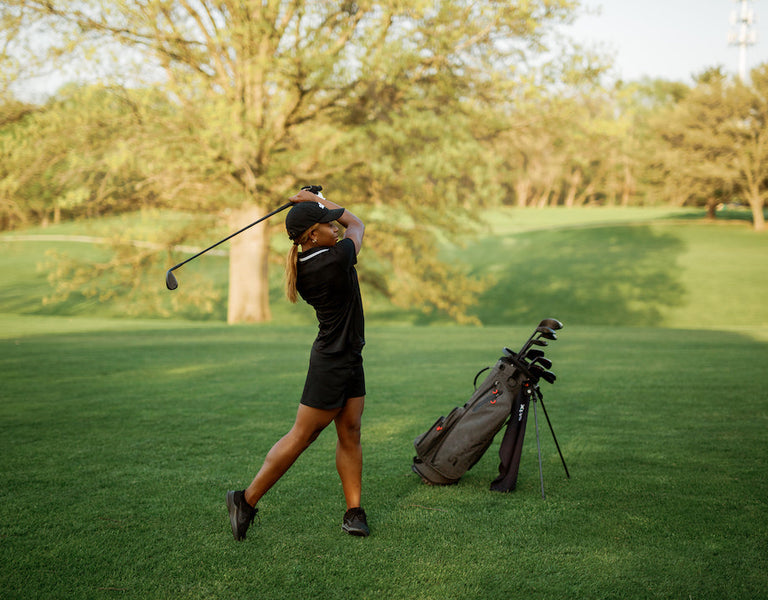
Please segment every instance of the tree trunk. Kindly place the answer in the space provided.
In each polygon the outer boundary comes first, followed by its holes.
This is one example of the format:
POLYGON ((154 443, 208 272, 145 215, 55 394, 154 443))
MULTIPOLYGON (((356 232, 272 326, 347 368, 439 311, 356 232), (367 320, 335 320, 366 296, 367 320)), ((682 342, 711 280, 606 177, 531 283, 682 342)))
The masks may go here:
POLYGON ((522 208, 527 206, 531 187, 531 182, 527 177, 523 177, 516 181, 514 185, 517 206, 522 208))
POLYGON ((752 211, 753 221, 753 229, 756 231, 765 231, 765 219, 763 209, 765 203, 758 193, 756 198, 753 196, 749 198, 749 203, 752 211))
POLYGON ((706 219, 713 221, 717 218, 716 210, 718 202, 712 198, 708 198, 706 206, 706 219))
MULTIPOLYGON (((240 323, 266 322, 271 320, 271 313, 269 301, 268 261, 269 239, 266 220, 231 239, 230 256, 228 315, 227 320, 229 324, 240 323)), ((255 206, 246 206, 232 213, 229 223, 231 229, 237 230, 262 217, 262 208, 255 206)))
POLYGON ((595 186, 594 182, 590 182, 586 187, 581 193, 577 195, 575 204, 578 206, 582 206, 587 203, 593 194, 595 190, 595 186))
POLYGON ((573 169, 568 177, 568 191, 564 203, 565 206, 570 208, 574 206, 578 188, 582 179, 582 172, 578 169, 573 169))
POLYGON ((629 206, 634 189, 634 178, 629 164, 625 161, 624 166, 624 175, 621 198, 621 205, 625 207, 629 206))

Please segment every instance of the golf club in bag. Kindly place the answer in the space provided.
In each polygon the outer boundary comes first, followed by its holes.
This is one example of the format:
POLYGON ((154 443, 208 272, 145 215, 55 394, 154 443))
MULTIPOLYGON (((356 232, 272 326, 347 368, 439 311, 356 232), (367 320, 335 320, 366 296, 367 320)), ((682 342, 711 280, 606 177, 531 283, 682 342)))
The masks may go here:
MULTIPOLYGON (((231 234, 218 242, 176 265, 170 268, 166 274, 166 287, 170 290, 175 290, 178 286, 178 282, 173 272, 175 270, 205 253, 261 222, 293 205, 293 203, 289 201, 256 221, 231 234)), ((321 195, 322 186, 319 185, 303 186, 301 190, 307 190, 315 194, 321 195)))
MULTIPOLYGON (((538 425, 537 403, 541 403, 567 477, 570 476, 546 410, 538 384, 541 379, 553 384, 557 377, 550 369, 553 363, 544 356, 544 351, 531 346, 544 346, 557 339, 556 331, 564 326, 555 319, 544 319, 517 353, 505 347, 503 353, 465 405, 456 407, 445 417, 441 416, 427 431, 414 440, 415 454, 411 468, 426 483, 432 485, 448 485, 457 483, 467 470, 476 464, 491 445, 495 436, 507 423, 507 427, 499 449, 500 463, 498 476, 491 484, 491 490, 505 492, 515 490, 529 408, 533 402, 536 431, 542 496, 545 497, 538 425)), ((479 376, 490 368, 485 368, 475 376, 475 385, 479 376)))

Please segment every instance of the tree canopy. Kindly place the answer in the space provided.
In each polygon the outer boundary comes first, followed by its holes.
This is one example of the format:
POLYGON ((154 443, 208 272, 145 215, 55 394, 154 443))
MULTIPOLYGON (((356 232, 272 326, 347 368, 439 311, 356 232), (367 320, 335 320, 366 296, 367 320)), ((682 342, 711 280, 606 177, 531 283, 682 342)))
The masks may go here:
MULTIPOLYGON (((755 229, 764 228, 766 67, 755 69, 751 82, 741 85, 715 69, 689 84, 649 80, 609 85, 603 75, 610 62, 556 36, 580 9, 578 1, 538 0, 511 3, 488 0, 403 1, 205 0, 8 0, 0 6, 0 223, 4 228, 160 207, 198 216, 157 240, 166 250, 117 255, 101 273, 146 268, 155 261, 176 262, 175 246, 200 236, 213 217, 235 230, 265 214, 306 183, 321 183, 337 202, 350 205, 372 225, 366 232, 373 258, 361 267, 361 279, 403 305, 439 311, 461 321, 482 283, 438 259, 437 236, 454 235, 485 206, 502 203, 526 206, 675 202, 711 205, 741 196, 751 204, 755 229), (14 82, 52 67, 81 70, 79 82, 63 87, 42 105, 14 99, 14 82)), ((263 223, 232 245, 228 319, 233 322, 270 319, 267 279, 274 224, 263 223)), ((101 285, 75 268, 60 274, 68 287, 101 285)), ((208 289, 200 294, 202 305, 212 300, 208 289)), ((135 277, 116 277, 127 286, 135 277)))
MULTIPOLYGON (((528 76, 526 64, 541 53, 548 26, 569 19, 576 4, 565 0, 543 0, 514 4, 490 1, 400 2, 209 1, 159 0, 132 2, 17 0, 4 4, 4 20, 17 33, 45 24, 53 33, 48 51, 59 59, 67 53, 118 49, 142 60, 142 71, 130 69, 113 77, 123 103, 120 109, 131 125, 120 124, 131 162, 141 170, 133 193, 123 196, 137 206, 150 202, 184 210, 219 211, 226 207, 249 217, 274 205, 302 183, 323 181, 341 200, 373 205, 384 204, 406 218, 377 233, 388 238, 386 257, 405 275, 389 293, 405 302, 415 301, 443 309, 460 319, 466 302, 467 281, 460 272, 436 261, 430 226, 448 227, 473 192, 459 168, 468 154, 477 154, 478 141, 471 128, 479 115, 492 112, 528 76), (446 277, 455 281, 450 288, 442 284, 446 277)), ((250 243, 233 246, 233 252, 247 252, 254 272, 230 277, 230 321, 269 319, 265 273, 268 256, 268 229, 264 225, 250 243)), ((113 169, 122 167, 114 147, 103 155, 113 169)), ((100 204, 105 198, 76 196, 74 201, 100 204)))

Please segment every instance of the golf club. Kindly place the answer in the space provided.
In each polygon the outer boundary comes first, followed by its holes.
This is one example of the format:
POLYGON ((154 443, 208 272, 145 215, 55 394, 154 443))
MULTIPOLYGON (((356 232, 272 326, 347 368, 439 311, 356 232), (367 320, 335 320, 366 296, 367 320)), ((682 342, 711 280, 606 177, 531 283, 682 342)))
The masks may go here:
POLYGON ((519 357, 519 355, 514 356, 509 356, 509 361, 511 364, 528 378, 534 380, 539 377, 535 376, 531 370, 529 370, 529 365, 519 357))
MULTIPOLYGON (((547 358, 543 356, 539 356, 532 359, 530 365, 538 365, 542 367, 547 370, 551 369, 552 365, 552 361, 547 358)), ((527 356, 531 353, 529 352, 526 356, 527 356)))
POLYGON ((545 355, 543 350, 538 349, 531 349, 525 354, 524 359, 532 361, 545 355))
MULTIPOLYGON (((554 329, 545 325, 539 325, 535 330, 529 339, 520 350, 519 354, 524 355, 529 349, 532 344, 547 346, 547 343, 541 344, 537 342, 545 341, 540 338, 544 338, 547 340, 557 340, 557 336, 555 333, 554 329)), ((544 320, 543 323, 550 320, 544 320)))
POLYGON ((542 375, 542 378, 549 383, 552 384, 556 381, 557 377, 556 376, 553 372, 549 371, 544 371, 542 375))
POLYGON ((541 335, 538 337, 542 337, 548 340, 558 340, 555 332, 551 327, 542 326, 537 328, 537 332, 541 335))
POLYGON ((542 367, 538 365, 533 365, 529 367, 530 374, 537 380, 542 379, 551 384, 556 380, 556 376, 553 372, 546 370, 542 367))
MULTIPOLYGON (((559 320, 552 318, 548 318, 541 321, 536 329, 523 346, 522 354, 527 350, 533 342, 535 335, 540 332, 540 328, 549 328, 554 336, 554 330, 558 330, 563 328, 563 324, 559 320)), ((542 344, 536 344, 546 346, 546 343, 542 344)), ((548 338, 550 339, 557 339, 556 338, 548 338)))
MULTIPOLYGON (((178 286, 178 282, 173 272, 175 270, 194 259, 209 251, 235 236, 243 232, 257 224, 280 212, 293 205, 293 202, 289 201, 258 220, 246 226, 209 247, 199 252, 193 256, 170 268, 166 274, 166 286, 168 290, 175 290, 178 286)), ((307 190, 315 194, 319 194, 323 186, 316 185, 303 187, 302 190, 307 190)))
POLYGON ((538 326, 531 335, 520 350, 520 355, 524 355, 529 350, 532 345, 541 346, 546 346, 548 343, 540 338, 545 338, 548 340, 556 340, 557 336, 555 330, 563 328, 563 324, 556 319, 542 319, 538 326), (539 337, 536 337, 537 333, 539 337))
POLYGON ((542 326, 548 327, 554 330, 558 330, 563 328, 563 324, 556 319, 549 318, 541 321, 539 325, 542 326))

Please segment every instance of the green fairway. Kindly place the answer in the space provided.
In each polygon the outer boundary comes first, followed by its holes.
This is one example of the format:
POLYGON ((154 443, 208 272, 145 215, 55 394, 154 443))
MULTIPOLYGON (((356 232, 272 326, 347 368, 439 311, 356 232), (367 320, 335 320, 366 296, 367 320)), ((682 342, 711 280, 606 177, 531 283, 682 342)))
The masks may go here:
MULTIPOLYGON (((709 224, 673 212, 539 211, 500 215, 488 236, 474 237, 452 257, 493 280, 473 312, 486 326, 458 327, 372 301, 365 354, 368 393, 363 425, 364 501, 373 535, 354 539, 341 532, 344 501, 334 463, 335 432, 327 430, 261 502, 260 520, 243 543, 233 542, 223 495, 250 482, 268 449, 292 425, 315 329, 310 312, 279 300, 279 276, 275 280, 274 324, 228 327, 216 319, 118 318, 120 307, 75 298, 64 306, 44 306, 45 274, 36 269, 48 244, 0 241, 0 469, 0 598, 46 598, 480 599, 649 598, 748 599, 768 597, 768 394, 768 280, 765 276, 767 239, 736 222, 709 224), (517 491, 503 495, 487 490, 497 471, 500 435, 483 458, 455 487, 428 487, 410 470, 414 438, 471 395, 474 373, 496 361, 505 345, 516 350, 542 317, 559 317, 566 325, 546 350, 559 380, 542 385, 546 407, 572 477, 567 480, 542 412, 539 417, 546 499, 541 499, 534 416, 529 417, 517 491)), ((224 271, 224 258, 213 257, 200 268, 224 271)), ((87 244, 70 244, 86 258, 94 249, 87 244)), ((163 272, 147 276, 162 287, 163 272)))
POLYGON ((365 501, 373 533, 368 539, 351 539, 339 530, 344 501, 333 465, 334 434, 327 431, 262 502, 261 523, 243 544, 232 541, 224 501, 225 490, 247 483, 271 444, 290 426, 304 375, 306 352, 312 333, 303 327, 234 327, 141 322, 104 331, 103 322, 81 321, 80 330, 61 318, 31 318, 26 336, 20 330, 2 340, 3 401, 0 407, 0 463, 5 476, 0 507, 3 598, 101 597, 268 598, 515 598, 757 598, 768 589, 767 481, 766 327, 753 334, 665 329, 567 326, 549 350, 560 380, 544 389, 546 405, 573 478, 567 481, 545 422, 541 431, 547 500, 540 498, 533 419, 529 422, 518 490, 505 496, 487 491, 497 466, 496 444, 456 487, 429 488, 410 472, 411 441, 440 415, 469 398, 474 372, 494 361, 503 345, 518 346, 528 335, 528 328, 371 328, 366 356, 370 392, 364 421, 365 501))
MULTIPOLYGON (((693 213, 651 213, 656 219, 614 222, 599 210, 591 222, 586 220, 593 211, 580 211, 572 221, 568 221, 568 210, 550 210, 540 214, 534 222, 508 214, 494 222, 493 234, 469 243, 461 252, 451 251, 451 257, 471 263, 474 274, 491 276, 492 284, 482 296, 474 313, 485 325, 536 322, 541 314, 552 313, 571 323, 602 325, 606 324, 686 328, 716 328, 724 326, 749 326, 768 322, 768 239, 737 222, 723 221, 712 223, 692 219, 693 213)), ((625 211, 606 211, 615 220, 620 219, 625 211)), ((639 217, 636 209, 624 217, 639 217)))
MULTIPOLYGON (((674 209, 569 209, 523 210, 501 209, 485 215, 487 222, 478 229, 469 228, 457 246, 446 241, 442 244, 443 257, 486 281, 486 289, 469 313, 485 325, 525 324, 539 321, 542 314, 557 314, 561 320, 580 324, 699 328, 768 324, 768 275, 768 236, 754 233, 744 221, 726 218, 712 224, 703 220, 701 211, 674 209)), ((206 255, 177 271, 180 287, 171 294, 164 286, 166 263, 152 271, 135 274, 141 279, 140 293, 125 297, 119 294, 108 303, 74 294, 65 303, 51 304, 42 302, 53 291, 46 278, 55 256, 70 255, 87 261, 101 255, 103 247, 80 242, 82 234, 97 238, 125 230, 141 241, 157 238, 158 221, 171 227, 176 222, 166 215, 142 215, 80 225, 80 230, 69 224, 31 231, 22 241, 10 234, 0 236, 0 267, 5 281, 0 286, 0 312, 16 314, 121 317, 160 314, 220 322, 226 320, 227 256, 206 255), (221 297, 211 313, 198 314, 189 300, 205 277, 221 297)), ((399 309, 367 286, 362 275, 368 323, 446 324, 445 316, 399 309)), ((306 305, 291 305, 284 299, 282 269, 276 264, 271 273, 271 305, 275 323, 314 325, 314 315, 306 305)), ((285 238, 277 236, 274 247, 280 255, 287 249, 285 238)), ((227 231, 216 229, 208 243, 227 231)), ((178 261, 190 255, 178 253, 178 261)))

